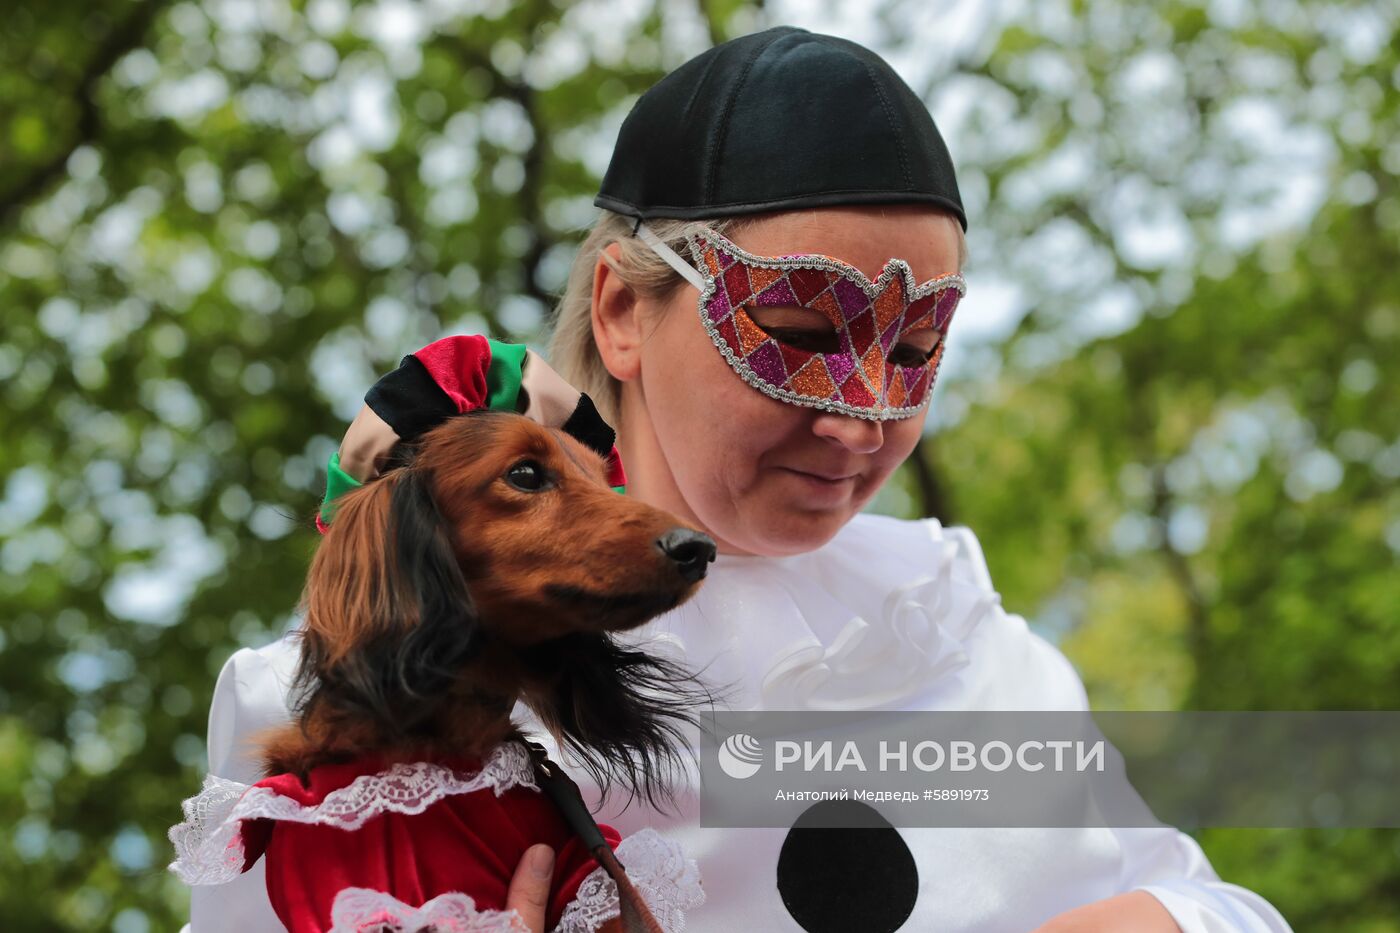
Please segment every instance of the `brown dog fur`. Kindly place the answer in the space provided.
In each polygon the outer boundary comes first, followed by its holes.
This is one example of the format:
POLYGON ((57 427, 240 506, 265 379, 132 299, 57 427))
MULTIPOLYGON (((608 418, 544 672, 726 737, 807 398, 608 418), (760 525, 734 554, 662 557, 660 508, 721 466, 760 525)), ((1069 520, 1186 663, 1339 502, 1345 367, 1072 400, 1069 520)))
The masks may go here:
POLYGON ((657 541, 683 525, 673 516, 609 489, 604 458, 574 438, 514 414, 484 411, 450 419, 398 451, 399 466, 339 499, 337 514, 312 561, 301 604, 305 619, 295 722, 261 737, 266 772, 304 775, 317 766, 374 754, 389 762, 465 755, 486 757, 496 745, 519 734, 509 715, 522 697, 563 744, 578 754, 604 787, 618 779, 649 797, 666 795, 665 769, 675 764, 680 730, 713 695, 680 667, 619 645, 607 633, 635 627, 690 598, 700 584, 685 579, 657 541), (544 478, 539 490, 518 488, 533 475, 544 478))

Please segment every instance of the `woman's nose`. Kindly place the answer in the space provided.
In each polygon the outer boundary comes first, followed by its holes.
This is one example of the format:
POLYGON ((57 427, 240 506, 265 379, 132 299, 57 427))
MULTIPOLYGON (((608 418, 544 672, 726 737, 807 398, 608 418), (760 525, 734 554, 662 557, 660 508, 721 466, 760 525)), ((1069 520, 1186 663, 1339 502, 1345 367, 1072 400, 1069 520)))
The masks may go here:
POLYGON ((813 431, 817 436, 834 440, 855 453, 873 453, 879 450, 883 443, 883 422, 826 412, 821 412, 816 417, 813 424, 813 431))

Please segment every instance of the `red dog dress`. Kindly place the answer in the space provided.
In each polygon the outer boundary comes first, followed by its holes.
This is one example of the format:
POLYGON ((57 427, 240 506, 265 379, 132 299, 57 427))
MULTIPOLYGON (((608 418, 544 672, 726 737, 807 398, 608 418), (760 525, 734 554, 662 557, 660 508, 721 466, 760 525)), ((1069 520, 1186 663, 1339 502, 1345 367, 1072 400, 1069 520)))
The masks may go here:
MULTIPOLYGON (((485 763, 471 759, 386 765, 372 757, 313 769, 306 783, 290 773, 270 777, 250 786, 209 775, 201 794, 184 802, 185 821, 169 832, 178 856, 170 868, 189 884, 218 884, 232 879, 266 857, 266 885, 272 906, 290 933, 355 933, 432 930, 444 933, 527 930, 517 912, 504 910, 509 883, 526 848, 544 841, 557 852, 545 928, 563 933, 589 933, 619 914, 617 888, 536 784, 528 752, 517 743, 503 743, 485 763)), ((663 928, 680 929, 684 911, 703 902, 697 867, 672 843, 649 828, 624 840, 609 826, 599 827, 663 928)))

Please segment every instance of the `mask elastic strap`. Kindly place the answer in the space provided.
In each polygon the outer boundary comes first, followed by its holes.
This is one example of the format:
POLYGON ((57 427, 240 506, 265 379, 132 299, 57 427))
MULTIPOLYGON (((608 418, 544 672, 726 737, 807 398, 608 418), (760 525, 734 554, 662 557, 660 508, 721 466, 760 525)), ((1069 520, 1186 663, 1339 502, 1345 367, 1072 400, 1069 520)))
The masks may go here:
POLYGON ((638 218, 633 233, 638 235, 650 248, 698 290, 703 291, 705 287, 705 282, 699 271, 683 259, 638 218))

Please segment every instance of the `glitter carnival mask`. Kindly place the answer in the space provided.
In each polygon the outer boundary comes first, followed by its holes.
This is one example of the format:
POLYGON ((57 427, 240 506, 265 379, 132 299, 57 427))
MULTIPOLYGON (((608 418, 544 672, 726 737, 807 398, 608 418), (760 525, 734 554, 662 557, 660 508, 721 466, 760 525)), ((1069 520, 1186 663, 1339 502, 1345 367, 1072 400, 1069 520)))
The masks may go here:
POLYGON ((642 222, 635 231, 648 245, 700 291, 699 313, 703 326, 727 362, 744 381, 773 399, 877 421, 907 418, 918 414, 930 394, 943 352, 945 335, 953 314, 966 289, 963 278, 953 272, 916 285, 908 262, 891 258, 873 282, 853 266, 823 254, 793 254, 769 258, 748 253, 712 229, 686 237, 694 265, 687 263, 642 222), (748 307, 800 307, 819 311, 834 327, 833 352, 820 352, 791 345, 765 331, 749 316, 748 307), (906 334, 930 327, 939 336, 930 356, 914 365, 891 361, 890 354, 906 334))

